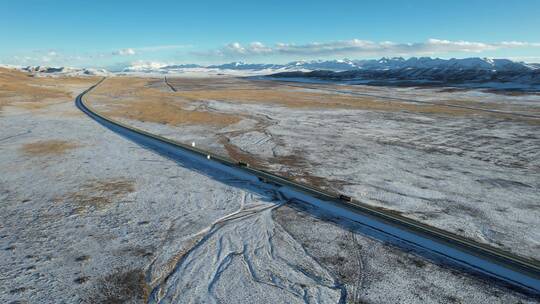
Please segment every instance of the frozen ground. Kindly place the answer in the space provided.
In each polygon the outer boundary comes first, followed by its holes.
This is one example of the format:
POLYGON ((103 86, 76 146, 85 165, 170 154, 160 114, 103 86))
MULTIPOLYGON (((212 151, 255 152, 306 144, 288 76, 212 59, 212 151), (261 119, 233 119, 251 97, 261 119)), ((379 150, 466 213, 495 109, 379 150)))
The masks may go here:
POLYGON ((126 303, 159 302, 164 303, 233 303, 246 302, 269 303, 356 303, 421 302, 444 303, 533 303, 534 300, 500 287, 432 263, 422 258, 364 236, 361 226, 322 214, 299 203, 284 202, 278 195, 258 184, 250 184, 221 172, 208 171, 202 164, 166 158, 134 143, 104 128, 79 112, 70 100, 63 100, 38 109, 25 109, 12 104, 3 107, 0 117, 0 264, 0 303, 126 303))
MULTIPOLYGON (((414 102, 427 102, 437 104, 443 104, 463 106, 492 111, 498 111, 530 115, 540 117, 540 95, 537 93, 527 93, 516 91, 501 91, 477 90, 453 88, 442 88, 436 89, 430 88, 374 86, 338 84, 326 82, 303 82, 301 78, 295 81, 279 82, 294 88, 311 92, 332 92, 340 94, 358 96, 370 96, 379 98, 382 100, 400 100, 414 102)), ((254 80, 264 80, 267 78, 261 77, 253 77, 254 80)))
MULTIPOLYGON (((478 91, 467 91, 389 88, 354 86, 334 86, 310 84, 304 88, 281 86, 275 90, 288 91, 292 101, 299 92, 322 92, 341 95, 368 95, 387 107, 383 111, 321 105, 308 107, 288 106, 284 103, 205 99, 191 100, 186 109, 204 109, 210 113, 222 113, 242 116, 242 121, 225 127, 206 125, 187 125, 177 126, 126 119, 128 123, 185 142, 195 141, 199 146, 237 158, 243 158, 277 172, 338 192, 344 192, 366 203, 394 210, 423 222, 526 256, 538 259, 540 250, 540 119, 464 109, 446 108, 437 104, 457 104, 480 109, 493 109, 518 114, 527 113, 536 115, 540 108, 540 97, 536 95, 509 96, 478 91), (393 98, 412 99, 431 102, 436 105, 413 104, 421 110, 399 109, 412 103, 403 101, 397 102, 393 98), (387 104, 395 104, 393 111, 387 104)), ((243 82, 238 83, 239 89, 260 84, 261 91, 270 85, 266 82, 243 82)), ((185 90, 204 90, 204 81, 197 87, 190 81, 185 90)), ((182 90, 185 79, 173 79, 176 89, 182 90)), ((208 85, 209 93, 221 88, 211 81, 208 85)), ((151 86, 167 90, 164 85, 153 81, 151 86)))
MULTIPOLYGON (((225 111, 243 111, 262 112, 280 122, 266 129, 272 136, 257 132, 250 132, 234 137, 231 142, 247 152, 263 157, 270 157, 272 152, 279 156, 299 154, 305 158, 304 169, 312 175, 334 181, 334 187, 368 203, 396 210, 425 222, 503 247, 518 253, 539 258, 540 241, 539 210, 540 127, 483 119, 437 119, 406 113, 382 113, 345 110, 318 111, 265 108, 261 106, 246 106, 238 107, 211 101, 209 107, 225 111), (271 138, 277 138, 281 141, 279 147, 271 138)), ((280 172, 284 169, 276 165, 274 169, 280 172)))

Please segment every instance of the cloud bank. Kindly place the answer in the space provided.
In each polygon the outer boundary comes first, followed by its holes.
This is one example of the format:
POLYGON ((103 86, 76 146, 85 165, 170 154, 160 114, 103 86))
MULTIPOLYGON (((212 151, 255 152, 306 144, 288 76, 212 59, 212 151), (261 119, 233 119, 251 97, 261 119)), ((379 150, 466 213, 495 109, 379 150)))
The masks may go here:
POLYGON ((228 44, 222 47, 210 49, 201 49, 189 44, 181 45, 154 45, 138 47, 128 47, 115 50, 110 50, 75 52, 66 52, 62 50, 52 49, 31 50, 11 55, 10 57, 0 58, 0 63, 19 65, 41 65, 87 67, 117 67, 132 62, 142 61, 150 62, 188 63, 213 64, 236 60, 255 60, 270 63, 297 60, 352 58, 358 59, 371 57, 396 56, 408 57, 413 56, 443 56, 452 54, 458 58, 480 54, 489 57, 508 57, 529 62, 538 62, 537 48, 540 48, 540 43, 519 41, 485 42, 458 40, 430 39, 423 42, 399 43, 388 41, 379 42, 366 40, 354 39, 349 40, 322 42, 315 42, 302 44, 288 43, 278 43, 267 45, 260 42, 255 42, 244 44, 236 42, 228 44))
POLYGON ((151 46, 132 48, 126 48, 115 51, 112 53, 113 55, 126 56, 131 56, 136 54, 147 53, 166 51, 172 51, 191 47, 191 45, 157 45, 155 46, 151 46))
POLYGON ((113 51, 113 55, 125 56, 129 56, 134 55, 136 54, 135 50, 131 48, 124 48, 126 49, 121 49, 114 52, 113 51))
POLYGON ((375 42, 366 40, 352 39, 353 40, 335 41, 320 43, 316 42, 305 44, 278 43, 271 46, 267 46, 260 42, 255 42, 245 45, 236 42, 228 44, 222 48, 218 49, 193 53, 199 56, 215 56, 223 58, 266 56, 274 55, 281 56, 354 56, 377 55, 429 55, 445 53, 455 53, 459 52, 470 53, 477 53, 502 49, 540 47, 540 43, 535 43, 515 41, 507 41, 494 43, 490 43, 466 41, 456 41, 437 39, 430 39, 424 42, 408 43, 397 43, 389 41, 375 42))

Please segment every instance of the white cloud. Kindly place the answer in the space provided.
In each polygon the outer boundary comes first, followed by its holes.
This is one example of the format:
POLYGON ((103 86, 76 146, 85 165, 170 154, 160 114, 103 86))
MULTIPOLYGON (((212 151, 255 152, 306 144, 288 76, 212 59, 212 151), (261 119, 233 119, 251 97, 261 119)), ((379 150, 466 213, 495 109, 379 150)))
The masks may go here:
POLYGON ((216 51, 218 55, 224 56, 237 54, 248 55, 255 55, 270 54, 274 52, 274 49, 266 46, 260 42, 253 42, 248 45, 244 47, 239 42, 235 42, 226 45, 223 49, 216 51))
POLYGON ((502 46, 511 47, 540 47, 540 43, 534 43, 515 41, 504 41, 500 43, 502 46))
POLYGON ((511 56, 513 57, 508 57, 508 59, 515 61, 531 63, 540 63, 540 56, 511 56))
POLYGON ((258 54, 272 53, 272 48, 266 46, 260 42, 252 42, 249 46, 250 51, 251 51, 258 54))
POLYGON ((179 49, 182 49, 191 47, 191 45, 157 45, 155 46, 151 46, 132 48, 125 48, 112 52, 113 55, 126 56, 136 55, 136 54, 152 52, 167 51, 179 49))
POLYGON ((491 43, 468 41, 456 41, 437 39, 430 39, 424 42, 406 43, 397 43, 389 41, 375 42, 366 40, 352 39, 353 40, 335 41, 321 43, 317 42, 302 44, 278 43, 272 46, 267 46, 259 42, 254 42, 247 45, 243 45, 237 42, 231 43, 219 49, 196 53, 194 54, 205 56, 211 55, 221 57, 240 57, 264 55, 334 56, 353 55, 429 55, 444 53, 453 53, 457 52, 472 53, 477 53, 501 49, 535 47, 540 47, 540 43, 535 43, 515 41, 491 43))
POLYGON ((125 56, 129 56, 134 55, 136 54, 135 50, 131 48, 124 48, 126 49, 121 49, 114 52, 113 51, 113 55, 125 56))
POLYGON ((155 46, 148 46, 144 47, 134 48, 135 51, 140 52, 138 51, 149 52, 155 52, 169 50, 183 49, 192 47, 192 45, 157 45, 155 46))
POLYGON ((128 65, 131 66, 132 68, 139 69, 158 69, 167 65, 166 63, 153 61, 148 61, 138 60, 130 63, 132 64, 128 65))

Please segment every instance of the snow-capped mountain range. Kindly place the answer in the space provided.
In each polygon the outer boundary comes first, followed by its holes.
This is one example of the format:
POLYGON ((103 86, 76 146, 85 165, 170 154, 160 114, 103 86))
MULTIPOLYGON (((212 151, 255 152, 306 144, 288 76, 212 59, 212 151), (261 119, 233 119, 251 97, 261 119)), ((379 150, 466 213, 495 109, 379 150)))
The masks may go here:
POLYGON ((13 68, 23 71, 29 72, 34 74, 43 75, 48 75, 46 74, 54 75, 77 76, 105 76, 111 74, 111 73, 104 69, 81 68, 61 67, 36 66, 28 66, 22 67, 10 66, 13 68))
POLYGON ((235 62, 217 65, 179 64, 165 64, 149 62, 133 64, 118 71, 110 72, 103 69, 56 68, 39 66, 35 67, 19 67, 18 69, 41 75, 131 75, 135 74, 154 75, 174 75, 195 76, 224 75, 243 76, 266 75, 283 78, 300 78, 336 81, 354 81, 360 83, 385 84, 444 84, 455 85, 466 84, 475 85, 489 83, 496 87, 535 89, 540 89, 540 64, 518 62, 507 59, 474 58, 454 59, 445 59, 425 57, 414 57, 407 59, 398 57, 373 60, 335 60, 295 61, 284 64, 253 63, 235 62))
POLYGON ((540 68, 540 64, 530 64, 521 62, 517 62, 506 59, 475 58, 455 59, 445 59, 425 57, 414 57, 407 59, 399 57, 393 58, 382 58, 378 60, 351 60, 347 59, 339 60, 294 61, 286 64, 261 64, 253 63, 235 62, 217 65, 211 65, 205 66, 193 64, 171 65, 162 65, 149 63, 137 64, 124 68, 121 72, 155 72, 166 73, 188 69, 207 69, 222 70, 255 71, 296 71, 300 70, 305 71, 325 70, 334 71, 367 70, 388 70, 408 68, 421 69, 429 68, 448 69, 477 70, 503 70, 524 71, 540 68))
POLYGON ((273 74, 272 77, 324 81, 356 83, 379 85, 437 85, 471 87, 480 87, 500 89, 515 89, 535 91, 540 91, 540 65, 513 61, 506 59, 472 58, 443 60, 445 59, 419 58, 414 57, 409 59, 397 58, 383 58, 379 60, 370 60, 351 62, 356 64, 356 68, 344 70, 330 69, 307 71, 290 71, 273 74))
POLYGON ((216 65, 205 66, 195 65, 165 65, 157 68, 145 66, 141 67, 134 66, 124 69, 123 73, 146 72, 165 74, 186 73, 197 71, 207 74, 224 74, 248 76, 253 75, 269 75, 290 80, 306 80, 347 82, 386 85, 443 85, 473 87, 481 87, 503 89, 517 89, 535 91, 540 91, 540 65, 514 61, 506 59, 474 58, 456 59, 446 59, 423 57, 413 57, 408 59, 398 58, 383 58, 376 60, 358 60, 296 61, 285 64, 257 64, 238 62, 216 65))
MULTIPOLYGON (((474 58, 456 59, 445 59, 425 57, 413 57, 406 59, 399 57, 383 58, 376 60, 351 60, 347 59, 335 60, 294 61, 286 64, 279 64, 234 62, 216 65, 180 64, 169 65, 151 62, 145 63, 136 63, 112 73, 150 73, 168 74, 181 73, 192 70, 202 71, 206 70, 221 71, 234 71, 263 72, 273 73, 291 71, 302 71, 306 72, 320 70, 339 72, 343 71, 366 70, 387 70, 420 69, 461 70, 504 71, 525 72, 540 69, 540 64, 518 62, 507 59, 474 58)), ((34 73, 55 74, 73 74, 100 75, 112 72, 102 69, 36 66, 35 66, 25 66, 18 69, 34 73)))

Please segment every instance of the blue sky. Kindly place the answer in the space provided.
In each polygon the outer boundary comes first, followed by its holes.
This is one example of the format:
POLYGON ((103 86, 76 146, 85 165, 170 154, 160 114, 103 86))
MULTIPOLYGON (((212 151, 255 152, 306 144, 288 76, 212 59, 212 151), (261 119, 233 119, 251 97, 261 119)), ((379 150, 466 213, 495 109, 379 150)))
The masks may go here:
POLYGON ((302 59, 377 58, 384 56, 435 56, 444 58, 473 56, 507 58, 540 63, 540 0, 504 1, 428 1, 424 0, 394 1, 383 0, 371 1, 192 1, 185 3, 178 1, 104 1, 28 0, 20 1, 0 0, 0 63, 25 65, 30 64, 99 67, 117 67, 140 63, 216 63, 240 60, 248 62, 283 62, 302 59))

